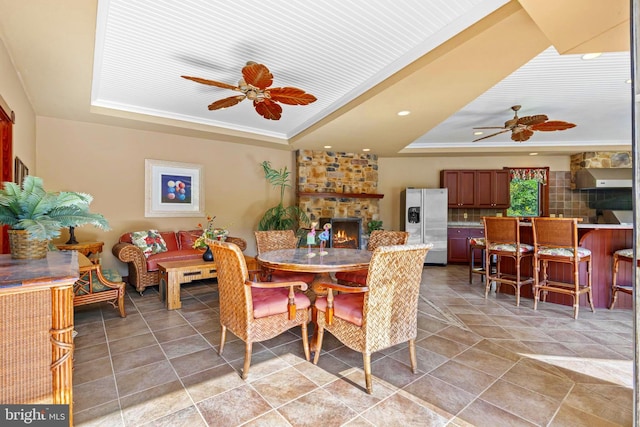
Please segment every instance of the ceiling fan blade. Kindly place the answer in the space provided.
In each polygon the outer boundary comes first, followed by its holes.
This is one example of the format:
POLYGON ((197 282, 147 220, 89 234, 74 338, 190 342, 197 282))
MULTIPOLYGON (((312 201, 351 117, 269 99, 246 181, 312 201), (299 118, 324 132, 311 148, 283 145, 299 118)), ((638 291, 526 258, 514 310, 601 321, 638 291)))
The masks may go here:
POLYGON ((511 129, 503 129, 502 131, 486 136, 474 140, 471 142, 476 142, 482 140, 498 135, 509 131, 511 129))
POLYGON ((253 86, 263 90, 268 88, 273 82, 273 76, 269 70, 266 66, 262 64, 258 64, 254 62, 248 62, 246 66, 242 68, 242 73, 245 82, 253 86))
POLYGON ((213 86, 219 87, 221 88, 234 90, 238 90, 240 89, 236 86, 235 86, 220 82, 201 78, 196 77, 186 76, 184 76, 184 75, 180 77, 190 80, 203 84, 213 86))
POLYGON ((509 130, 502 126, 491 126, 489 127, 474 127, 471 129, 504 129, 509 130))
POLYGON ((208 110, 214 110, 226 108, 233 106, 237 104, 247 97, 244 95, 238 95, 219 100, 214 102, 208 106, 208 110))
POLYGON ((543 123, 549 119, 546 115, 534 115, 532 116, 528 116, 522 117, 517 120, 517 124, 522 125, 528 126, 543 123))
POLYGON ((281 118, 282 108, 280 105, 268 99, 265 99, 261 101, 254 101, 253 104, 256 111, 262 116, 266 119, 273 120, 278 120, 281 118))
POLYGON ((281 88, 272 88, 268 91, 270 95, 272 101, 280 102, 284 104, 293 105, 306 105, 316 101, 318 99, 311 94, 305 92, 304 90, 292 87, 283 87, 281 88))
POLYGON ((525 128, 516 128, 512 133, 511 138, 513 141, 520 142, 526 141, 533 135, 533 131, 530 130, 525 128))
POLYGON ((547 121, 547 122, 531 126, 531 129, 537 131, 556 131, 569 129, 575 127, 576 125, 572 123, 561 121, 547 121))

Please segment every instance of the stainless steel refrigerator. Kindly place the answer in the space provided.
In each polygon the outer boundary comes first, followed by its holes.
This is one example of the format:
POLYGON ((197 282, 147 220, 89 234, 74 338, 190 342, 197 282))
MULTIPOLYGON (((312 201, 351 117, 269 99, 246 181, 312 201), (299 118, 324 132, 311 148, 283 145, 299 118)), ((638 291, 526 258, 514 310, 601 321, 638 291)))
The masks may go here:
POLYGON ((402 209, 402 230, 409 232, 408 244, 433 243, 433 247, 428 253, 424 263, 447 265, 447 226, 448 198, 447 189, 438 188, 434 189, 408 188, 402 191, 401 201, 402 209))

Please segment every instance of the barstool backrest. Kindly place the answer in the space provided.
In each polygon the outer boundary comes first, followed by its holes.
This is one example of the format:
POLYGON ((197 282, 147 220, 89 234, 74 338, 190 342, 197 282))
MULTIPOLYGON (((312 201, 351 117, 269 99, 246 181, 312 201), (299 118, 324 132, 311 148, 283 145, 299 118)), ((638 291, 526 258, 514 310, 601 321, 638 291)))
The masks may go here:
POLYGON ((483 217, 483 219, 485 230, 485 237, 487 244, 511 243, 515 244, 520 242, 520 230, 519 219, 516 217, 483 217))
POLYGON ((534 248, 545 247, 570 248, 576 249, 578 246, 578 234, 577 223, 582 220, 578 218, 557 218, 537 217, 532 219, 533 234, 534 240, 534 248))

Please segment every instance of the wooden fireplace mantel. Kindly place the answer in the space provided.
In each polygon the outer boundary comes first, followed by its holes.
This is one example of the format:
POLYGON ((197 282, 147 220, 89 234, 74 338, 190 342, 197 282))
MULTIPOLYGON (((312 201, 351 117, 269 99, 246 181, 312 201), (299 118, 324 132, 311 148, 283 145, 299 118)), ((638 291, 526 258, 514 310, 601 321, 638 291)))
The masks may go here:
POLYGON ((384 197, 384 194, 357 193, 347 193, 325 192, 299 192, 296 194, 300 197, 307 197, 330 198, 363 198, 380 199, 384 197))

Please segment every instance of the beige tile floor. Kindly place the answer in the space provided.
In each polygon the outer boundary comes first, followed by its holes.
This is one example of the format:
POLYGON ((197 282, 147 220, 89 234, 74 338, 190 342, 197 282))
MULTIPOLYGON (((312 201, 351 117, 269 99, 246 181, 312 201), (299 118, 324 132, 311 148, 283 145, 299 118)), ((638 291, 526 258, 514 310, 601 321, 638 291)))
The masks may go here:
POLYGON ((220 332, 215 280, 182 286, 182 309, 167 312, 153 287, 141 297, 130 286, 126 300, 127 318, 122 320, 108 304, 87 305, 76 311, 77 330, 74 378, 74 425, 85 426, 386 426, 631 426, 633 409, 632 380, 633 341, 632 312, 628 310, 581 310, 578 321, 571 319, 571 307, 543 304, 534 313, 531 300, 525 299, 517 309, 514 296, 493 293, 485 300, 479 278, 470 286, 465 266, 425 267, 419 309, 417 349, 419 373, 411 374, 406 344, 373 355, 374 394, 365 394, 362 357, 326 334, 318 367, 304 360, 299 329, 254 346, 250 376, 245 382, 239 377, 245 345, 230 334, 223 357, 217 354, 220 332))

